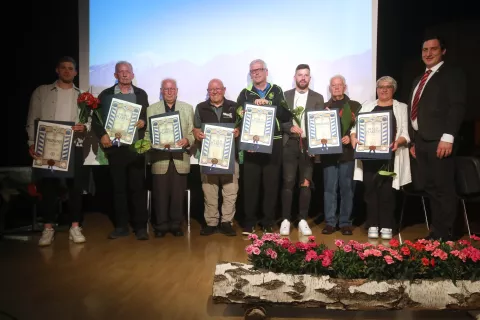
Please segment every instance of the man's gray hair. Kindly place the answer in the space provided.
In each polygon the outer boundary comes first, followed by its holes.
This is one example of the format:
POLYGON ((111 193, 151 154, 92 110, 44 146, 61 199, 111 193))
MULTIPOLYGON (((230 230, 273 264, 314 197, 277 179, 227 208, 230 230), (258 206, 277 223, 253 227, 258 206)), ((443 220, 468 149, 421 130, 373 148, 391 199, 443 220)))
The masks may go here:
POLYGON ((338 79, 342 80, 343 84, 346 85, 346 82, 345 77, 339 74, 337 74, 330 78, 330 82, 329 80, 330 85, 331 83, 334 79, 338 79))
POLYGON ((131 63, 127 61, 118 61, 115 66, 115 72, 117 72, 117 69, 119 65, 128 65, 131 71, 133 72, 133 67, 131 63))
POLYGON ((164 83, 168 82, 172 82, 175 86, 175 88, 179 88, 177 87, 177 83, 175 79, 171 78, 166 78, 162 80, 161 83, 161 89, 162 87, 163 89, 164 83))
POLYGON ((253 64, 260 63, 261 63, 264 69, 267 69, 267 65, 263 60, 259 59, 257 59, 253 60, 250 64, 250 68, 253 64))
POLYGON ((396 92, 397 88, 397 83, 395 79, 389 76, 384 76, 380 78, 379 78, 376 83, 376 87, 378 87, 380 82, 390 82, 393 87, 394 93, 396 92))

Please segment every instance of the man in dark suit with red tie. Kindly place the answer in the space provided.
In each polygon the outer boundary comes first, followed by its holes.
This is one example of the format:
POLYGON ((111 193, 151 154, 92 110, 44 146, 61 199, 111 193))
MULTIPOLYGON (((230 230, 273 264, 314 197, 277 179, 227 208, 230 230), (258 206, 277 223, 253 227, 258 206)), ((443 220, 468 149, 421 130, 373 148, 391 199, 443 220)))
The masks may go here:
POLYGON ((413 136, 410 154, 417 160, 419 175, 419 186, 423 188, 428 195, 432 214, 432 230, 426 239, 435 239, 450 240, 452 228, 456 215, 457 200, 455 190, 455 140, 463 120, 466 106, 466 79, 464 73, 460 70, 443 61, 446 49, 442 40, 437 37, 429 37, 423 42, 422 53, 422 59, 426 67, 425 73, 414 81, 410 97, 410 124, 413 136))

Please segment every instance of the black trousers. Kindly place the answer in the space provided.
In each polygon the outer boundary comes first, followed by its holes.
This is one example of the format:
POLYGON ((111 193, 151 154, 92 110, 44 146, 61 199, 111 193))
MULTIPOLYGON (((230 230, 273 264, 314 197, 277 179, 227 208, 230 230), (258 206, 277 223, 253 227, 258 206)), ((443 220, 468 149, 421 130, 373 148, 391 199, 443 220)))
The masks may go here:
POLYGON ((274 139, 273 144, 272 154, 260 153, 244 152, 244 171, 243 182, 244 193, 245 227, 249 228, 255 226, 257 222, 256 214, 259 202, 262 194, 262 205, 263 217, 262 224, 265 228, 273 226, 275 218, 275 208, 278 198, 283 144, 281 139, 274 139))
POLYGON ((436 237, 447 238, 450 236, 456 216, 457 203, 455 185, 455 159, 453 155, 446 158, 440 159, 436 156, 436 152, 439 141, 427 141, 418 136, 415 142, 416 159, 418 164, 419 176, 419 186, 423 188, 428 195, 431 211, 433 232, 436 237))
POLYGON ((143 155, 138 155, 127 146, 120 147, 112 147, 108 149, 107 154, 113 191, 114 224, 116 228, 128 228, 129 220, 135 230, 144 229, 147 225, 148 216, 146 206, 145 165, 145 159, 143 155))
POLYGON ((367 226, 372 227, 395 229, 395 191, 392 187, 393 178, 391 177, 379 176, 378 171, 388 162, 384 160, 362 160, 363 168, 364 198, 365 199, 367 215, 367 226))
POLYGON ((303 154, 301 151, 299 138, 290 138, 284 146, 283 149, 283 171, 282 200, 282 215, 284 219, 291 220, 292 205, 295 182, 297 181, 300 188, 299 197, 299 219, 305 219, 307 218, 310 205, 311 193, 311 189, 313 185, 312 179, 314 158, 312 158, 307 154, 305 149, 307 141, 305 138, 302 142, 303 154), (310 187, 301 186, 306 178, 310 183, 310 187), (298 180, 296 179, 298 170, 298 180))
POLYGON ((187 174, 179 174, 176 170, 173 160, 170 160, 169 166, 167 172, 164 174, 153 174, 152 177, 153 186, 152 187, 153 193, 152 197, 155 217, 155 223, 154 227, 156 230, 163 231, 176 230, 180 229, 182 224, 184 211, 185 192, 187 187, 187 174))
POLYGON ((59 212, 59 205, 63 198, 68 198, 67 202, 68 210, 67 212, 70 222, 81 222, 82 218, 82 198, 84 182, 89 176, 89 167, 83 165, 83 152, 81 147, 76 147, 74 153, 74 178, 41 178, 38 182, 38 187, 39 191, 42 195, 42 199, 39 204, 39 208, 44 220, 44 223, 55 223, 59 212))

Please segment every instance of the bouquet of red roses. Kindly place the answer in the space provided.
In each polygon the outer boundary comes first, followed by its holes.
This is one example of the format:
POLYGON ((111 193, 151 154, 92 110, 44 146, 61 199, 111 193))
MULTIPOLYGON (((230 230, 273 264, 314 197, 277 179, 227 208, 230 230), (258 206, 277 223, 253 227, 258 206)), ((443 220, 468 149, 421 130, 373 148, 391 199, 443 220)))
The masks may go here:
POLYGON ((95 113, 101 123, 103 124, 101 116, 99 110, 98 110, 100 102, 98 98, 95 98, 92 94, 88 92, 84 92, 78 96, 77 101, 78 107, 80 108, 79 119, 80 123, 87 123, 89 115, 93 115, 95 113))

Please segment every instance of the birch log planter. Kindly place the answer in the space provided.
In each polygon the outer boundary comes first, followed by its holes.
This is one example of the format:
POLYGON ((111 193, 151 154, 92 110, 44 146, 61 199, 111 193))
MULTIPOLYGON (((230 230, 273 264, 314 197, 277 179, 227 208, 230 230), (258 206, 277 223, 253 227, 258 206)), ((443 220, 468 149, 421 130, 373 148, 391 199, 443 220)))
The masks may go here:
MULTIPOLYGON (((255 270, 251 264, 233 263, 218 263, 216 267, 213 284, 213 302, 221 304, 239 304, 255 306, 268 305, 281 305, 346 310, 366 310, 379 309, 388 310, 411 309, 437 310, 444 309, 454 309, 473 310, 480 309, 480 281, 458 280, 455 284, 449 279, 416 280, 412 281, 392 280, 378 282, 365 279, 351 280, 338 279, 327 276, 295 275, 255 270)), ((261 307, 252 311, 262 313, 261 307)), ((262 319, 260 314, 257 319, 262 319)))

